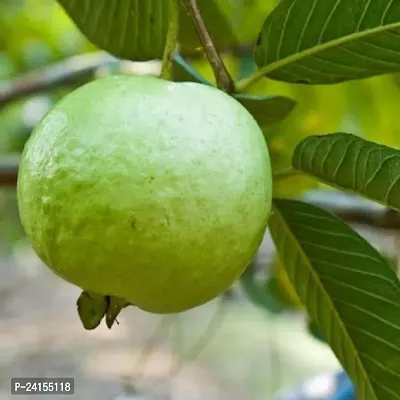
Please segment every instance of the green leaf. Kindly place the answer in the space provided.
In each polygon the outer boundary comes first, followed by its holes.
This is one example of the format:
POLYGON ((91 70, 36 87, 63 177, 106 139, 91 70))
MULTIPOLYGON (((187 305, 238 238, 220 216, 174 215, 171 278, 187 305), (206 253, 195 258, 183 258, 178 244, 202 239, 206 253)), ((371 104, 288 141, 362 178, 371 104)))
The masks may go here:
POLYGON ((274 264, 273 274, 267 282, 266 286, 270 292, 282 305, 286 309, 298 310, 304 307, 303 306, 288 276, 286 269, 279 258, 280 257, 276 257, 274 264))
MULTIPOLYGON (((221 4, 227 0, 198 0, 197 3, 203 19, 217 49, 221 50, 228 47, 238 45, 238 40, 226 14, 225 14, 221 8, 221 4)), ((201 46, 195 29, 191 20, 186 13, 186 8, 181 1, 181 8, 180 29, 179 42, 182 52, 191 52, 195 49, 201 46)))
POLYGON ((117 318, 122 310, 123 309, 129 305, 129 303, 125 300, 121 298, 114 296, 109 296, 109 301, 108 308, 106 312, 105 317, 106 324, 109 329, 111 329, 114 323, 117 322, 118 324, 117 318))
POLYGON ((188 62, 178 53, 174 53, 173 58, 173 75, 174 81, 184 82, 191 81, 198 82, 210 86, 214 86, 202 75, 188 62))
MULTIPOLYGON (((255 42, 259 31, 266 17, 275 5, 277 0, 197 0, 198 5, 203 19, 217 49, 224 50, 243 44, 251 44, 255 42)), ((179 41, 182 53, 189 53, 200 46, 199 40, 190 20, 185 13, 185 9, 183 6, 180 23, 181 28, 179 41)))
POLYGON ((289 299, 286 292, 285 292, 277 278, 278 277, 272 276, 267 281, 264 288, 265 292, 270 294, 275 300, 279 306, 283 310, 292 310, 298 308, 297 305, 293 304, 290 298, 289 299))
POLYGON ((354 135, 343 133, 336 133, 328 135, 307 137, 297 146, 293 154, 292 161, 293 167, 317 178, 325 183, 338 188, 358 193, 370 199, 400 211, 400 151, 389 147, 365 140, 354 135))
POLYGON ((252 262, 241 276, 239 281, 241 287, 244 292, 253 303, 258 306, 265 309, 273 314, 277 314, 281 312, 283 308, 279 301, 259 282, 256 276, 256 265, 252 262))
POLYGON ((256 265, 253 261, 241 276, 239 281, 243 291, 254 304, 274 314, 278 314, 286 310, 297 310, 303 307, 288 277, 285 269, 277 257, 269 267, 271 274, 267 279, 258 276, 259 272, 256 265))
MULTIPOLYGON (((118 57, 136 61, 144 61, 162 58, 168 27, 168 0, 58 0, 62 6, 81 31, 92 43, 118 57)), ((274 4, 276 0, 245 0, 198 0, 199 9, 217 48, 221 50, 236 46, 240 43, 247 43, 255 40, 264 19, 274 4)), ((182 53, 191 53, 201 46, 197 34, 182 2, 180 0, 180 26, 178 39, 182 53)))
POLYGON ((320 328, 317 325, 312 319, 308 319, 307 324, 307 329, 310 334, 317 340, 325 343, 326 342, 322 335, 321 334, 320 328))
POLYGON ((92 330, 98 327, 106 313, 108 308, 109 308, 109 304, 107 296, 97 295, 93 294, 83 291, 80 295, 77 301, 77 306, 78 314, 83 325, 86 330, 92 330))
POLYGON ((92 43, 118 57, 138 61, 144 61, 161 58, 163 54, 168 27, 168 1, 151 0, 57 0, 82 32, 92 43))
POLYGON ((255 51, 255 61, 264 74, 273 79, 294 83, 321 84, 330 84, 400 71, 400 2, 391 0, 282 0, 266 20, 261 31, 255 51))
POLYGON ((309 315, 314 321, 355 384, 357 389, 357 398, 365 400, 394 400, 399 398, 400 388, 400 283, 396 275, 380 254, 359 235, 337 217, 317 207, 295 200, 275 199, 273 211, 269 223, 269 229, 280 257, 287 270, 289 278, 306 308, 309 315))
POLYGON ((397 273, 398 263, 397 255, 389 254, 385 253, 387 254, 382 254, 382 255, 390 267, 397 273))
POLYGON ((261 96, 242 94, 233 95, 253 116, 261 127, 270 124, 283 120, 289 115, 296 105, 296 101, 284 96, 270 96, 272 95, 261 96))

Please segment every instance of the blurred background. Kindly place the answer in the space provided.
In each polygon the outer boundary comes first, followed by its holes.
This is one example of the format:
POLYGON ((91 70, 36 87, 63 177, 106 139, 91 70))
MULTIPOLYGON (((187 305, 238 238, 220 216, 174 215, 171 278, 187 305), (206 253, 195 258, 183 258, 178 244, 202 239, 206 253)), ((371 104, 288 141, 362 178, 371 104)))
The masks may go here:
MULTIPOLYGON (((328 346, 323 343, 308 322, 275 255, 268 233, 251 267, 229 293, 201 307, 179 315, 160 317, 129 308, 123 311, 116 326, 110 331, 103 326, 91 332, 85 331, 79 320, 75 304, 80 290, 54 276, 36 257, 25 237, 18 217, 15 186, 18 157, 33 128, 58 99, 89 80, 115 73, 135 73, 158 74, 158 62, 141 64, 119 61, 98 50, 88 43, 54 0, 0 0, 0 400, 10 398, 10 377, 75 377, 75 398, 88 400, 135 399, 209 400, 230 399, 265 400, 322 373, 336 372, 341 368, 328 346)), ((400 76, 392 75, 333 86, 315 87, 278 83, 265 79, 253 88, 254 93, 287 95, 299 103, 286 121, 264 127, 275 169, 289 167, 291 152, 296 144, 307 135, 343 131, 350 132, 397 148, 400 129, 398 110, 400 102, 400 76)), ((275 194, 282 196, 306 196, 307 200, 334 212, 354 225, 360 233, 385 254, 397 269, 397 259, 399 218, 379 206, 328 189, 309 179, 296 177, 280 182, 274 187, 275 194)), ((275 1, 242 0, 241 9, 236 6, 240 1, 225 0, 225 18, 240 33, 236 44, 225 43, 224 59, 232 75, 238 78, 252 70, 251 45, 275 1), (257 7, 257 21, 251 20, 245 15, 253 15, 257 7)), ((310 399, 325 400, 330 393, 329 381, 320 380, 309 387, 310 399)), ((211 82, 212 74, 201 53, 193 52, 191 63, 211 82)), ((173 74, 176 80, 189 79, 184 70, 176 67, 173 74)))

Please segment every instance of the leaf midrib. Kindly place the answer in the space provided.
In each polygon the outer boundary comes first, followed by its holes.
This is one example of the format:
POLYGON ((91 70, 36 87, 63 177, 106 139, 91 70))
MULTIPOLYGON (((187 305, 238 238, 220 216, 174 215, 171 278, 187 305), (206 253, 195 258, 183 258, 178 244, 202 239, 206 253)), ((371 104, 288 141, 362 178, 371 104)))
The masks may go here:
POLYGON ((280 213, 279 208, 274 205, 273 204, 273 208, 275 212, 277 217, 280 219, 282 224, 285 228, 292 240, 294 240, 296 246, 299 252, 301 257, 306 260, 306 263, 310 270, 312 275, 315 279, 319 288, 327 297, 332 311, 334 315, 338 321, 341 329, 344 333, 353 349, 357 362, 358 363, 366 381, 367 381, 372 393, 376 400, 379 400, 375 392, 374 388, 362 361, 358 355, 358 352, 355 346, 351 337, 347 332, 346 328, 341 319, 339 314, 330 297, 319 278, 317 273, 313 270, 312 266, 308 260, 307 256, 287 223, 280 213))
POLYGON ((316 45, 301 52, 291 55, 287 57, 271 63, 259 69, 260 76, 264 75, 269 74, 275 70, 286 66, 308 56, 316 54, 321 51, 350 42, 354 40, 360 39, 373 34, 400 27, 400 22, 396 22, 388 25, 383 25, 361 32, 349 35, 330 41, 326 43, 316 45))

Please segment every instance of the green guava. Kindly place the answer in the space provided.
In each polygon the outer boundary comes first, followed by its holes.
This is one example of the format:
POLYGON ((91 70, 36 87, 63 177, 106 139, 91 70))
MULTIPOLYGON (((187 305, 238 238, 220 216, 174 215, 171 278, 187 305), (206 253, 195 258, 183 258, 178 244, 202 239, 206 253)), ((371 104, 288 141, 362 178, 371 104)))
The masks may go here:
POLYGON ((43 118, 27 142, 22 155, 18 180, 18 201, 21 221, 36 253, 56 274, 89 293, 104 296, 117 296, 146 311, 162 314, 180 312, 200 305, 214 298, 226 289, 242 274, 257 250, 264 235, 271 206, 272 183, 269 153, 261 130, 251 115, 239 102, 218 89, 195 83, 175 83, 148 76, 111 76, 85 85, 66 96, 43 118))

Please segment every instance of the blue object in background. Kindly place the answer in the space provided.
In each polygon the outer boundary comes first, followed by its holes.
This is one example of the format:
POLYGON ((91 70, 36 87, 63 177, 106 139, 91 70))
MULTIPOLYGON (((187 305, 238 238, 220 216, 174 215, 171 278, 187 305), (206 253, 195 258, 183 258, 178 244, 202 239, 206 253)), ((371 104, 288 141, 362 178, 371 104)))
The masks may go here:
POLYGON ((337 386, 336 393, 332 396, 330 400, 356 400, 355 397, 354 388, 352 383, 348 376, 345 372, 342 372, 337 375, 337 386))
POLYGON ((273 400, 356 400, 354 389, 352 383, 347 375, 344 371, 339 371, 341 372, 321 374, 306 381, 297 387, 274 398, 273 400))

